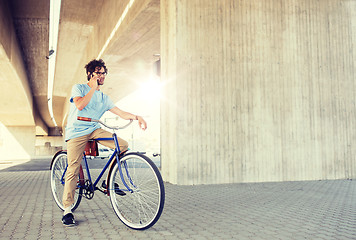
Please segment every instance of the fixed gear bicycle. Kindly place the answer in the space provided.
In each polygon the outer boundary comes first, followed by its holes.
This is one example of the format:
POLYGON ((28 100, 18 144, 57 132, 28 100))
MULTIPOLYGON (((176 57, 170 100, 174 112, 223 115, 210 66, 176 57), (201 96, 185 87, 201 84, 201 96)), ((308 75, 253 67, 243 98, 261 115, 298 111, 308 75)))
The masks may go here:
MULTIPOLYGON (((84 151, 82 164, 80 167, 74 203, 72 206, 72 212, 77 209, 83 197, 91 200, 94 196, 94 192, 98 190, 109 196, 114 211, 118 217, 124 224, 130 228, 138 230, 143 230, 151 227, 157 222, 161 215, 163 210, 165 199, 165 191, 163 181, 160 173, 153 161, 143 154, 134 152, 126 152, 121 154, 120 149, 115 132, 112 138, 103 138, 95 139, 94 141, 114 140, 116 148, 94 183, 92 180, 85 152, 84 151), (104 189, 97 186, 104 173, 109 167, 108 176, 108 183, 105 184, 104 189), (86 171, 86 177, 82 166, 84 164, 86 171), (113 160, 117 163, 111 164, 113 160)), ((64 188, 66 169, 67 171, 67 152, 63 150, 56 153, 53 158, 50 166, 51 180, 51 188, 54 199, 60 209, 64 210, 62 203, 62 197, 64 188)), ((128 124, 122 127, 115 127, 109 126, 98 120, 86 118, 86 121, 95 121, 115 131, 116 130, 126 128, 132 121, 128 124)))

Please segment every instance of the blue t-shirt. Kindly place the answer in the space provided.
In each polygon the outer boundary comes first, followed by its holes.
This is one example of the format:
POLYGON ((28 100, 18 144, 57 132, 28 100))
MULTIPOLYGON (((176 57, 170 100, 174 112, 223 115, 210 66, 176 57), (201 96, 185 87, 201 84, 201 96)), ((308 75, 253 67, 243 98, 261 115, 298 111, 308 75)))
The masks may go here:
POLYGON ((76 97, 83 97, 92 89, 86 84, 77 84, 73 86, 70 101, 70 106, 65 135, 65 140, 67 141, 71 139, 89 134, 100 127, 100 124, 96 122, 89 122, 77 120, 77 116, 91 118, 97 120, 99 120, 106 111, 111 109, 115 107, 115 105, 108 96, 104 94, 100 91, 95 91, 90 101, 84 109, 80 111, 75 105, 73 99, 76 97))

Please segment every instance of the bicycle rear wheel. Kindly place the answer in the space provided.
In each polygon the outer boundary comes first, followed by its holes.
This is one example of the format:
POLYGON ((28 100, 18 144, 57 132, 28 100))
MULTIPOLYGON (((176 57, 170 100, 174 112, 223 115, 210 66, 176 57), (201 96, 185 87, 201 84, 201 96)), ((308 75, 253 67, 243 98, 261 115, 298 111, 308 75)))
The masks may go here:
POLYGON ((146 229, 154 225, 160 217, 163 210, 165 198, 165 191, 163 181, 160 172, 154 163, 147 156, 137 153, 129 153, 120 159, 122 178, 117 164, 111 169, 108 188, 112 206, 119 219, 127 226, 133 229, 140 230, 146 229), (115 189, 115 184, 119 186, 120 190, 126 192, 125 196, 117 194, 118 189, 115 189), (123 178, 128 187, 126 187, 122 181, 123 178), (127 188, 133 190, 130 192, 127 188))
MULTIPOLYGON (((51 175, 51 188, 53 197, 56 203, 60 209, 64 211, 64 208, 62 202, 63 193, 64 189, 65 177, 65 173, 67 169, 68 164, 67 159, 67 152, 65 151, 59 151, 54 157, 52 161, 50 169, 51 175)), ((79 205, 81 201, 83 189, 81 188, 77 188, 76 193, 74 197, 74 203, 71 210, 74 211, 79 205)), ((80 168, 80 176, 84 176, 82 168, 80 168)))

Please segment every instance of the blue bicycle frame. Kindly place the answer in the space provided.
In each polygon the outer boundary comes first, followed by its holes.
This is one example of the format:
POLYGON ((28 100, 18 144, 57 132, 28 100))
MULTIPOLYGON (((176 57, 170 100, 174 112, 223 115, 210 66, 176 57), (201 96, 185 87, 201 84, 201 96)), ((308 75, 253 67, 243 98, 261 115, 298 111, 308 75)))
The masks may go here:
MULTIPOLYGON (((89 168, 85 154, 83 154, 83 158, 85 165, 88 177, 91 184, 92 191, 94 191, 95 190, 98 183, 113 159, 116 155, 116 160, 118 165, 120 176, 123 183, 127 190, 128 191, 132 193, 133 191, 128 185, 125 181, 124 178, 122 171, 122 167, 121 167, 119 155, 121 153, 119 144, 115 133, 113 133, 113 137, 111 138, 98 138, 93 140, 98 141, 103 141, 114 140, 115 146, 115 150, 111 157, 110 157, 108 161, 99 175, 93 185, 92 183, 92 179, 90 173, 89 168)), ((132 180, 126 167, 126 163, 125 162, 126 173, 131 184, 135 187, 132 180)))

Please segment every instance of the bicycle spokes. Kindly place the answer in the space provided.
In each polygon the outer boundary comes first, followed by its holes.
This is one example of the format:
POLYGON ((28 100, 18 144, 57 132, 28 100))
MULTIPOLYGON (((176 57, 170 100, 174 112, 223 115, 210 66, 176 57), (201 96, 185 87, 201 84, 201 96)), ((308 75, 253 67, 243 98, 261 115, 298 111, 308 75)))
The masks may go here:
POLYGON ((111 203, 117 215, 124 224, 133 229, 145 229, 151 227, 159 218, 162 212, 164 204, 164 188, 163 181, 157 168, 151 160, 145 156, 137 153, 129 153, 120 160, 120 165, 118 164, 114 167, 109 180, 112 185, 116 182, 123 182, 125 190, 129 192, 126 196, 120 196, 116 194, 113 189, 109 189, 111 203))

